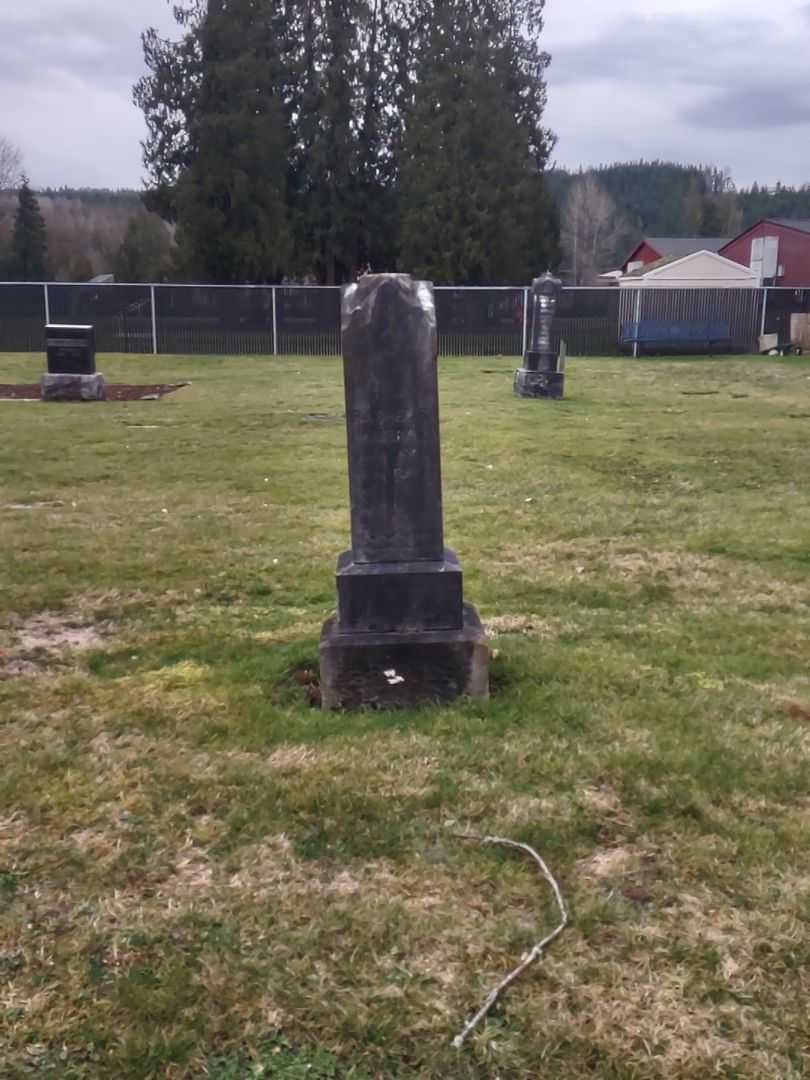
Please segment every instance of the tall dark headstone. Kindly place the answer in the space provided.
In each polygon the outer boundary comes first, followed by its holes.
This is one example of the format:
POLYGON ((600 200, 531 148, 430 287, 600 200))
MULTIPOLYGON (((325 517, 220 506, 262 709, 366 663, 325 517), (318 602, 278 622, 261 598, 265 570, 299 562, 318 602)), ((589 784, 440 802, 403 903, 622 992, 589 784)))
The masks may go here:
POLYGON ((49 324, 46 328, 46 343, 48 372, 41 379, 41 397, 43 401, 103 400, 105 396, 104 379, 96 370, 95 331, 93 326, 49 324))
POLYGON ((523 357, 523 366, 515 372, 514 391, 519 397, 536 398, 562 398, 564 393, 564 362, 553 345, 556 310, 562 286, 561 281, 548 273, 533 281, 530 297, 531 310, 531 336, 529 346, 523 357))
POLYGON ((365 276, 344 292, 342 315, 352 548, 339 557, 337 571, 338 615, 325 624, 321 641, 321 689, 324 708, 397 707, 447 700, 466 694, 480 697, 488 695, 488 644, 475 609, 463 603, 462 572, 455 554, 444 546, 439 432, 436 323, 432 286, 398 273, 365 276))

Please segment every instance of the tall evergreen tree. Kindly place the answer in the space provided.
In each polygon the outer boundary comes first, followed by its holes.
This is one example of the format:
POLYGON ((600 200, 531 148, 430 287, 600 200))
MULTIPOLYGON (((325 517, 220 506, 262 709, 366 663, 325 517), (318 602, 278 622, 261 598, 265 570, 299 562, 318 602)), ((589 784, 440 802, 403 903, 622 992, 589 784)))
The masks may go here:
POLYGON ((362 57, 358 48, 358 29, 367 20, 368 10, 364 0, 304 0, 295 121, 295 147, 292 164, 296 262, 298 273, 313 274, 321 283, 332 284, 353 277, 358 261, 358 226, 361 215, 357 111, 362 57))
POLYGON ((28 281, 42 281, 47 279, 47 235, 46 226, 36 197, 30 187, 27 177, 23 175, 21 185, 18 192, 18 206, 15 217, 12 238, 9 278, 13 280, 28 281))
POLYGON ((282 77, 278 40, 284 28, 283 5, 262 0, 209 0, 207 12, 200 25, 198 38, 202 62, 198 99, 188 126, 189 163, 179 174, 176 197, 179 263, 184 274, 198 280, 227 283, 279 281, 288 257, 289 239, 286 205, 286 170, 288 142, 280 84, 282 77))
POLYGON ((135 88, 135 99, 146 115, 148 134, 143 153, 152 186, 146 204, 178 224, 179 253, 185 274, 209 281, 276 280, 281 273, 335 284, 352 278, 360 266, 392 269, 406 237, 406 262, 477 280, 501 280, 513 270, 520 280, 552 257, 556 232, 554 208, 546 197, 541 176, 550 140, 540 121, 545 101, 544 69, 549 60, 536 44, 544 0, 327 0, 180 0, 175 11, 184 31, 180 42, 164 41, 152 30, 143 35, 148 74, 135 88), (442 239, 430 222, 431 191, 446 204, 449 191, 456 193, 451 210, 466 216, 460 232, 438 255, 423 248, 442 239), (438 133, 430 108, 434 99, 452 120, 438 133), (438 148, 439 161, 420 157, 422 145, 438 148))
POLYGON ((540 124, 546 94, 543 75, 548 59, 526 35, 539 29, 539 5, 501 0, 438 0, 427 7, 411 105, 406 113, 400 189, 402 220, 401 267, 441 282, 495 284, 525 280, 556 259, 556 218, 545 195, 541 173, 552 141, 540 124))
POLYGON ((202 78, 203 60, 200 36, 206 10, 206 0, 179 0, 173 7, 175 19, 184 31, 178 40, 163 39, 154 28, 147 29, 142 36, 144 58, 148 73, 133 86, 133 101, 143 112, 148 136, 142 144, 143 158, 147 171, 149 187, 144 200, 147 207, 173 223, 177 218, 176 192, 179 179, 193 160, 190 130, 197 107, 202 78))
POLYGON ((141 213, 132 216, 128 223, 126 232, 115 258, 114 269, 116 279, 120 282, 161 282, 170 268, 170 254, 171 240, 168 228, 155 215, 141 213))

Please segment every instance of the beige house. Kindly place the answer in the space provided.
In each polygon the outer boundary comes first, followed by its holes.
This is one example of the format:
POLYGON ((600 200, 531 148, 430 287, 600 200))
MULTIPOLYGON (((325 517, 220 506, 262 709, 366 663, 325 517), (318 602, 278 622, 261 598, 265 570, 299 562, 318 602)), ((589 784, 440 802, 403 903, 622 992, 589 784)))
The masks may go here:
POLYGON ((749 268, 709 250, 701 250, 682 257, 670 256, 634 270, 622 276, 617 282, 622 289, 654 288, 668 289, 683 288, 715 289, 720 288, 759 288, 761 284, 760 276, 749 268))

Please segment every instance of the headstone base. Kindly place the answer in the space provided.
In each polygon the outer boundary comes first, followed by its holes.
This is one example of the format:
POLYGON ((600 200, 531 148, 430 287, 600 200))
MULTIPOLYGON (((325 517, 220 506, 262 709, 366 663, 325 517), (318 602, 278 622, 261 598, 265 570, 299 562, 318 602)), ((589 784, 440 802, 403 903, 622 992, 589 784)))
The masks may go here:
POLYGON ((443 561, 384 563, 355 563, 351 551, 344 552, 338 560, 337 575, 338 617, 342 632, 358 631, 367 633, 400 632, 432 630, 459 630, 462 626, 462 572, 456 555, 446 548, 443 561))
POLYGON ((320 646, 320 676, 323 709, 350 709, 363 708, 385 709, 408 708, 450 701, 462 696, 486 699, 489 695, 489 646, 479 617, 473 605, 464 604, 462 629, 382 633, 346 632, 339 629, 336 617, 328 620, 323 627, 320 646))
POLYGON ((71 401, 105 401, 105 385, 103 375, 99 373, 90 375, 48 373, 41 376, 40 389, 42 401, 66 402, 71 401))
POLYGON ((551 371, 534 371, 521 368, 516 371, 514 379, 514 393, 518 396, 524 398, 543 398, 562 399, 564 395, 564 373, 551 371))

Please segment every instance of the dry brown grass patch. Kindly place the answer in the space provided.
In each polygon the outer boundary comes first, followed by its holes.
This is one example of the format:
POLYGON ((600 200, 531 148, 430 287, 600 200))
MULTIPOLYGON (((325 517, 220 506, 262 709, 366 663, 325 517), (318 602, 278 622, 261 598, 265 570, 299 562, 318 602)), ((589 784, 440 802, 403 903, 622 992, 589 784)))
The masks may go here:
POLYGON ((506 828, 538 822, 546 822, 561 818, 561 800, 550 797, 544 797, 528 795, 522 795, 516 797, 499 800, 499 819, 504 825, 499 828, 506 828))
POLYGON ((507 545, 492 563, 493 573, 511 576, 518 572, 529 580, 553 580, 556 584, 593 580, 621 581, 632 585, 652 581, 669 585, 679 603, 692 609, 701 610, 719 600, 739 606, 765 608, 787 606, 810 607, 810 591, 805 584, 769 576, 729 558, 678 551, 645 549, 625 538, 620 541, 582 538, 576 541, 558 541, 533 547, 507 545))
POLYGON ((518 634, 532 638, 550 639, 557 636, 559 632, 559 621, 546 619, 536 615, 504 614, 486 618, 483 622, 486 633, 491 636, 518 634))
POLYGON ((326 762, 334 761, 334 755, 307 745, 284 744, 276 748, 265 760, 266 766, 273 770, 286 771, 296 771, 320 767, 326 762))
POLYGON ((587 858, 580 861, 577 868, 578 874, 586 879, 593 879, 599 882, 622 880, 638 872, 641 868, 643 853, 631 847, 617 846, 599 850, 587 858))
POLYGON ((694 971, 672 960, 667 949, 677 941, 678 927, 653 925, 613 931, 609 950, 622 959, 610 960, 607 944, 597 951, 572 934, 548 961, 555 988, 542 994, 546 1038, 569 1037, 574 1030, 580 1037, 601 1046, 606 1056, 645 1077, 667 1076, 671 1080, 686 1080, 717 1075, 717 1067, 736 1068, 753 1077, 786 1076, 788 1035, 763 1020, 756 1006, 730 998, 718 1005, 707 992, 726 971, 735 978, 734 963, 721 964, 718 974, 701 979, 694 971), (762 1071, 766 1061, 775 1071, 762 1071), (756 1048, 768 1046, 768 1053, 756 1048))
POLYGON ((299 620, 283 627, 272 630, 255 633, 251 635, 253 641, 268 644, 283 644, 306 639, 310 639, 319 635, 322 627, 322 621, 316 621, 311 620, 299 620))

